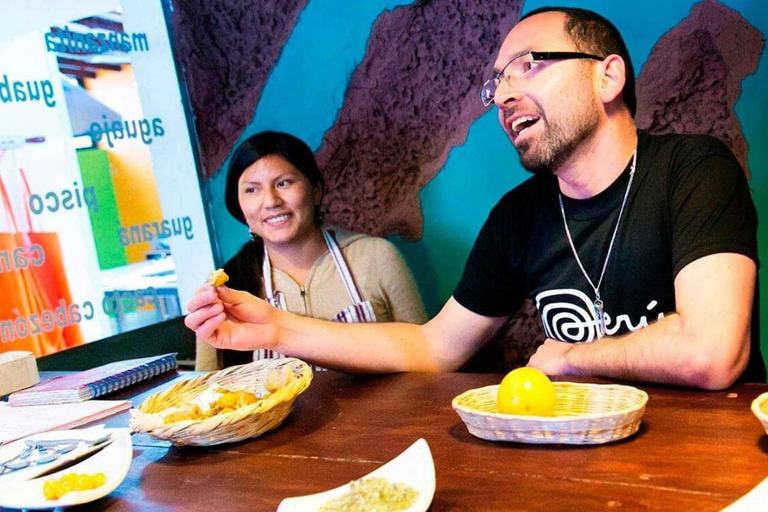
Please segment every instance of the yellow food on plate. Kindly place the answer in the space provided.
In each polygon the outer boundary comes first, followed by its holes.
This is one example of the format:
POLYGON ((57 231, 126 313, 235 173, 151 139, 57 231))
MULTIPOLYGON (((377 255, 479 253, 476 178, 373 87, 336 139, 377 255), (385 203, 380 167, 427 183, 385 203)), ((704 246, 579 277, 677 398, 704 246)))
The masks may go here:
POLYGON ((74 491, 81 491, 93 489, 102 486, 106 481, 105 473, 97 473, 90 475, 83 473, 70 473, 63 475, 59 480, 48 480, 43 483, 43 493, 46 499, 51 500, 56 500, 68 493, 74 491))
POLYGON ((292 370, 287 367, 283 367, 270 370, 267 375, 265 385, 266 390, 273 393, 285 386, 294 380, 294 375, 292 370))
POLYGON ((515 369, 507 374, 500 384, 497 397, 497 408, 500 413, 520 415, 543 416, 554 416, 556 397, 554 386, 548 377, 542 372, 534 368, 523 367, 515 369))
POLYGON ((216 287, 220 286, 224 284, 229 280, 229 276, 225 272, 223 269, 218 269, 213 271, 209 274, 208 281, 207 281, 209 285, 216 287))

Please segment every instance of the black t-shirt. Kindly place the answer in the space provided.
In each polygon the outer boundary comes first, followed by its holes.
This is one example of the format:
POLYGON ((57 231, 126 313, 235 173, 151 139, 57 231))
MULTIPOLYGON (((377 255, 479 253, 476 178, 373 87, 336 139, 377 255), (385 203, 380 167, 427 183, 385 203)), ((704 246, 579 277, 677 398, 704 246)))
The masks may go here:
MULTIPOLYGON (((694 135, 653 136, 639 130, 636 170, 607 267, 599 290, 605 307, 607 336, 618 335, 644 327, 675 310, 674 278, 684 266, 705 255, 724 252, 742 253, 758 262, 756 236, 757 216, 743 171, 728 147, 713 137, 694 135)), ((517 311, 525 297, 531 298, 540 312, 546 336, 563 341, 580 342, 597 339, 598 329, 594 307, 595 293, 579 267, 565 233, 560 207, 558 181, 553 175, 535 175, 503 197, 490 214, 473 247, 454 298, 467 309, 485 316, 509 316, 517 311)), ((586 272, 597 286, 629 180, 630 162, 622 175, 602 193, 583 201, 563 197, 564 209, 573 242, 586 272)), ((753 352, 747 374, 750 379, 765 381, 765 371, 759 351, 759 337, 753 336, 753 352)), ((753 326, 757 328, 758 318, 753 314, 753 326)))

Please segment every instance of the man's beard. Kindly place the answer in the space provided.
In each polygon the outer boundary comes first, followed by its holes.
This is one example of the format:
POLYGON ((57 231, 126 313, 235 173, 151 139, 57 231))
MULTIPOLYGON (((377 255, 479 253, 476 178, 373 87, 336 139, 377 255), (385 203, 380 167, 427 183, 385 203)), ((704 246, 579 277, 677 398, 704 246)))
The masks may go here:
POLYGON ((553 173, 565 162, 569 159, 580 143, 593 132, 599 121, 598 106, 593 96, 590 105, 580 106, 579 111, 555 120, 551 124, 542 116, 538 122, 545 124, 544 134, 537 139, 533 138, 517 147, 521 165, 528 171, 534 174, 553 173))

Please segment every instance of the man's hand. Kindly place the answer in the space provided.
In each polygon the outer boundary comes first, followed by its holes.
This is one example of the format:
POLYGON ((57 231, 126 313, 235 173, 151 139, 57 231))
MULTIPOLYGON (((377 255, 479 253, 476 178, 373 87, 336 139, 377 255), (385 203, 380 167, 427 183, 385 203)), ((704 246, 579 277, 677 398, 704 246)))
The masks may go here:
POLYGON ((195 295, 188 303, 189 314, 185 319, 185 325, 194 331, 198 337, 217 348, 240 350, 253 350, 257 348, 274 348, 278 341, 278 329, 277 325, 278 311, 264 301, 246 292, 229 289, 225 286, 214 288, 208 284, 198 289, 195 295))
POLYGON ((730 253, 718 253, 700 258, 685 266, 678 274, 675 281, 676 311, 646 327, 618 337, 606 337, 587 343, 567 344, 547 339, 530 360, 529 364, 549 374, 591 375, 617 379, 680 385, 713 390, 726 388, 732 385, 742 373, 748 362, 750 354, 750 323, 757 265, 748 256, 730 253))
POLYGON ((535 353, 531 357, 526 365, 538 369, 548 375, 564 375, 575 374, 574 369, 567 363, 567 353, 574 349, 574 344, 557 341, 553 339, 547 338, 543 344, 539 346, 535 353))

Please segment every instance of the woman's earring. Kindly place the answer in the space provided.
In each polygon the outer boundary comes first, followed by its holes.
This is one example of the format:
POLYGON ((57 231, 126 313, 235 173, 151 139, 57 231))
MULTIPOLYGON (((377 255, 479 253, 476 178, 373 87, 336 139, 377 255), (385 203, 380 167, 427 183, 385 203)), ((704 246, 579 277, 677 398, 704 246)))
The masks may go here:
POLYGON ((249 233, 251 241, 255 242, 259 238, 257 234, 255 232, 251 231, 249 231, 249 233))

